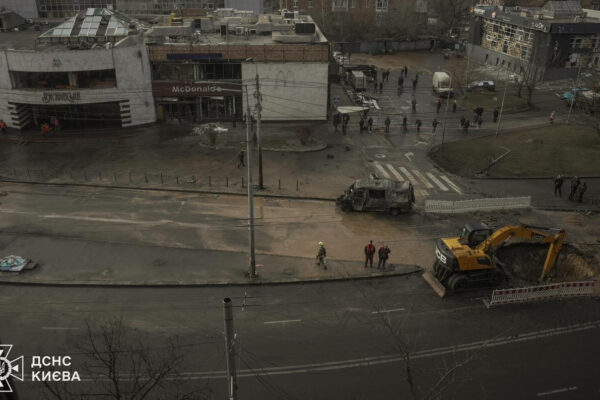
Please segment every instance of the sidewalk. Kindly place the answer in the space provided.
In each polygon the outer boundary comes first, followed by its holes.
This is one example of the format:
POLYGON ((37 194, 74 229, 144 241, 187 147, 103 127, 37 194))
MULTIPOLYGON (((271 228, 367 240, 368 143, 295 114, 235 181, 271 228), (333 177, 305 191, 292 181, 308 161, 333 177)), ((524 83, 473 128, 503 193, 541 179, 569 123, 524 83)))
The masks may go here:
POLYGON ((86 241, 56 237, 0 234, 1 257, 12 254, 25 256, 38 261, 40 265, 35 270, 23 272, 19 275, 0 272, 0 283, 11 284, 87 286, 211 286, 289 283, 373 278, 411 274, 421 271, 420 267, 413 265, 390 265, 385 270, 365 269, 360 261, 328 259, 328 271, 316 265, 314 258, 305 258, 257 254, 257 278, 249 279, 246 275, 248 268, 248 255, 244 253, 219 251, 186 249, 86 241))

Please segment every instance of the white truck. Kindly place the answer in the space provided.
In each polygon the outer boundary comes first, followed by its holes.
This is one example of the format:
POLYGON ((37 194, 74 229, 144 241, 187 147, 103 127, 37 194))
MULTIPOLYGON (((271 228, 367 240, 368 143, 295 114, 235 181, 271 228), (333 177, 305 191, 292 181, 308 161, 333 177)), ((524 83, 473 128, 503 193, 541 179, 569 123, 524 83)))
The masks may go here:
POLYGON ((451 83, 451 77, 446 72, 442 72, 438 71, 433 74, 432 83, 432 87, 434 92, 438 94, 441 97, 453 97, 453 91, 451 83))
POLYGON ((361 71, 359 71, 353 70, 352 72, 351 70, 350 82, 355 91, 365 91, 366 89, 367 82, 367 78, 365 74, 361 71))

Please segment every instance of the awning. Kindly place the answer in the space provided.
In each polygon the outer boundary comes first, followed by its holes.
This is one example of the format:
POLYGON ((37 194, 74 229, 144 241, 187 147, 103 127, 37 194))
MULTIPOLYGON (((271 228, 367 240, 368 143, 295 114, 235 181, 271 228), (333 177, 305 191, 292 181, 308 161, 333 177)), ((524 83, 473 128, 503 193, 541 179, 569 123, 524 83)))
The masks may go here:
POLYGON ((339 106, 341 107, 337 107, 337 111, 342 114, 347 114, 360 112, 364 112, 365 110, 369 110, 369 107, 353 106, 339 106))

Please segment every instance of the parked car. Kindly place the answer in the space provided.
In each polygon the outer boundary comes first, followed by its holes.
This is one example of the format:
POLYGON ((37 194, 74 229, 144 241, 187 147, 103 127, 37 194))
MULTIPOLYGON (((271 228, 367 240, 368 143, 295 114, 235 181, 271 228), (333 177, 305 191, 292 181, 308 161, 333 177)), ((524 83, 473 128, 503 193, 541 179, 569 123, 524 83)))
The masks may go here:
POLYGON ((493 81, 487 80, 485 81, 475 81, 468 85, 467 90, 468 91, 480 90, 495 91, 495 82, 493 81))

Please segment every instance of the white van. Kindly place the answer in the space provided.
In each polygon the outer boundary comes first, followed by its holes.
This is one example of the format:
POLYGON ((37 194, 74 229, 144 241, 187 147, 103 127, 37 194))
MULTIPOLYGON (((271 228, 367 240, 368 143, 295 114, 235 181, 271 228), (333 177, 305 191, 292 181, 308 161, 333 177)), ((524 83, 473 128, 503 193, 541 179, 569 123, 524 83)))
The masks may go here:
POLYGON ((447 72, 434 72, 432 81, 433 91, 442 97, 453 97, 453 90, 451 86, 451 79, 447 72))

